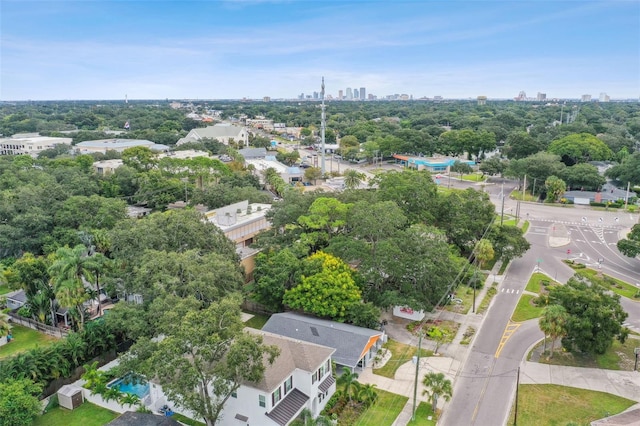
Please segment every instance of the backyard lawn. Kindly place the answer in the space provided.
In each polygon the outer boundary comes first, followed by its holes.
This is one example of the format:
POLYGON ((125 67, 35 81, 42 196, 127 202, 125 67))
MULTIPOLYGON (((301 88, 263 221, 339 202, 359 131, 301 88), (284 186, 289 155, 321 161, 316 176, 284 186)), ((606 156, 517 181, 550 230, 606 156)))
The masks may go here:
POLYGON ((41 347, 45 347, 50 345, 54 342, 58 340, 58 338, 44 334, 32 329, 19 325, 13 324, 12 333, 13 338, 10 343, 0 347, 0 359, 6 358, 33 348, 37 346, 41 347))
MULTIPOLYGON (((542 426, 555 425, 562 426, 571 424, 580 425, 588 425, 592 421, 611 415, 618 414, 636 403, 635 402, 621 397, 601 392, 587 390, 556 385, 520 385, 518 395, 517 425, 542 426)), ((513 407, 508 424, 517 424, 514 420, 514 412, 513 407)))
POLYGON ((6 294, 10 292, 11 292, 11 288, 10 290, 9 287, 5 285, 0 285, 0 295, 6 294))
POLYGON ((360 426, 391 426, 404 407, 408 400, 408 397, 388 392, 380 389, 376 389, 378 396, 374 404, 361 414, 355 423, 360 426))
POLYGON ((86 402, 77 408, 71 411, 64 408, 57 407, 52 409, 45 414, 37 418, 32 426, 102 426, 117 418, 119 414, 90 403, 86 402))
POLYGON ((248 320, 244 322, 245 326, 248 327, 256 329, 261 330, 264 325, 265 325, 269 318, 269 316, 260 314, 256 314, 252 313, 250 314, 254 316, 248 320))
MULTIPOLYGON (((378 369, 373 369, 374 374, 376 374, 393 379, 398 368, 407 362, 411 361, 413 356, 417 354, 417 348, 413 346, 408 345, 389 339, 384 345, 383 347, 391 351, 392 357, 388 360, 384 366, 378 369)), ((421 357, 427 357, 433 355, 431 351, 423 349, 421 351, 421 357)))

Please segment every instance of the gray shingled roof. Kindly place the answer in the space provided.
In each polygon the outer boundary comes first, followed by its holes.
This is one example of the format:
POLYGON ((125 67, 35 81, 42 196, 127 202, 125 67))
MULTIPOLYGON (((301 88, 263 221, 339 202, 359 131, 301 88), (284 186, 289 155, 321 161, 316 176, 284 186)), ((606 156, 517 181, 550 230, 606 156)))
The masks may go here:
POLYGON ((289 312, 273 314, 261 330, 337 349, 332 358, 338 364, 352 368, 356 367, 360 359, 360 355, 367 345, 371 337, 382 336, 382 332, 352 325, 310 317, 289 312))
POLYGON ((26 303, 27 301, 26 294, 24 290, 16 290, 5 295, 7 299, 11 299, 17 302, 19 302, 26 303))
POLYGON ((304 371, 313 372, 319 368, 325 360, 331 356, 334 352, 333 348, 294 339, 262 331, 246 328, 250 332, 262 336, 263 340, 263 344, 277 346, 280 350, 280 354, 272 365, 266 367, 264 377, 259 383, 246 383, 246 385, 268 392, 272 391, 286 379, 297 368, 304 371))

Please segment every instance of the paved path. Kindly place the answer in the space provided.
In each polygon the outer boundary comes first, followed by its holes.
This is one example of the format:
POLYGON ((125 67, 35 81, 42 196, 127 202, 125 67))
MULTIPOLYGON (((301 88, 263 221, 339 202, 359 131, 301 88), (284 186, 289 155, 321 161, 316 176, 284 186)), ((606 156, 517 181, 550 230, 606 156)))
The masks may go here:
MULTIPOLYGON (((548 365, 523 361, 521 365, 520 383, 525 384, 555 384, 605 392, 621 396, 636 401, 640 401, 640 373, 636 372, 619 371, 548 365)), ((451 320, 461 323, 456 336, 450 344, 444 345, 439 349, 443 356, 422 359, 418 375, 417 403, 428 400, 421 394, 424 389, 421 383, 422 377, 429 371, 443 372, 452 380, 458 376, 467 358, 470 345, 461 345, 462 336, 469 326, 479 330, 486 315, 469 313, 465 315, 446 311, 439 311, 426 317, 451 320)), ((395 380, 374 375, 370 368, 360 374, 360 382, 376 384, 378 388, 409 397, 408 403, 392 425, 396 426, 405 426, 412 418, 414 384, 416 367, 411 361, 398 368, 395 380)), ((390 317, 387 329, 388 335, 393 339, 409 345, 417 346, 417 338, 406 330, 406 324, 410 321, 390 317)), ((556 247, 567 245, 569 239, 564 226, 560 225, 553 229, 549 239, 549 246, 556 247)), ((505 277, 491 274, 482 290, 477 293, 478 305, 494 280, 500 282, 505 277)), ((433 342, 423 341, 423 347, 433 350, 433 342)), ((449 406, 441 400, 438 408, 449 406)))
POLYGON ((640 372, 610 370, 552 365, 524 361, 521 366, 520 379, 520 384, 554 384, 604 392, 630 399, 636 401, 640 401, 640 372))

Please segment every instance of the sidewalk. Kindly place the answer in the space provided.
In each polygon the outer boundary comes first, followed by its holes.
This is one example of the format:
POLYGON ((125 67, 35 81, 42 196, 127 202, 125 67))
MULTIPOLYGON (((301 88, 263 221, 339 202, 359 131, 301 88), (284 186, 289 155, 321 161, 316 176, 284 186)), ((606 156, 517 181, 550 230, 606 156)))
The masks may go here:
POLYGON ((520 372, 520 384, 553 384, 604 392, 616 395, 636 401, 640 401, 640 372, 624 371, 551 365, 525 361, 522 365, 520 372))
MULTIPOLYGON (((422 379, 426 373, 432 371, 444 373, 453 384, 465 361, 471 346, 486 315, 473 313, 471 308, 468 313, 464 314, 441 310, 426 315, 425 319, 451 320, 461 324, 451 343, 441 345, 439 349, 440 355, 421 359, 418 373, 417 405, 422 401, 428 402, 423 393, 422 379), (468 327, 473 327, 475 332, 468 345, 460 344, 468 327)), ((365 369, 359 376, 359 382, 367 384, 375 384, 377 388, 408 397, 407 403, 394 422, 392 426, 406 426, 412 417, 414 388, 416 368, 412 362, 408 362, 398 368, 394 380, 374 374, 370 367, 365 369)), ((390 312, 385 315, 388 323, 384 328, 390 338, 402 343, 414 346, 418 345, 418 338, 407 330, 406 326, 411 320, 394 317, 390 312)), ((496 264, 488 276, 482 289, 477 290, 476 297, 476 311, 488 290, 494 282, 502 283, 505 275, 497 275, 500 265, 496 264)), ((423 339, 422 348, 434 350, 436 343, 423 339)), ((437 404, 440 409, 447 403, 441 398, 437 404)))

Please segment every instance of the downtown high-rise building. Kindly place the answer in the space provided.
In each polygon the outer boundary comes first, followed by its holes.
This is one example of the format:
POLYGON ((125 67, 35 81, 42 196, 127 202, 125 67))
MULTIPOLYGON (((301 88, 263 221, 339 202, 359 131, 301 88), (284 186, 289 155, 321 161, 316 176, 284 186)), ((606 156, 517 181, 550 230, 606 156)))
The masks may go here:
POLYGON ((362 100, 366 100, 366 89, 365 87, 361 87, 359 91, 359 99, 362 100))
POLYGON ((338 93, 338 100, 343 100, 344 98, 343 90, 339 90, 338 93))
POLYGON ((349 87, 347 87, 346 90, 346 100, 353 100, 353 93, 351 88, 349 87))
POLYGON ((354 88, 353 91, 353 98, 357 100, 358 98, 359 100, 359 92, 357 88, 354 88))

